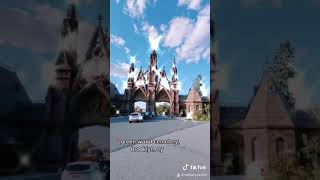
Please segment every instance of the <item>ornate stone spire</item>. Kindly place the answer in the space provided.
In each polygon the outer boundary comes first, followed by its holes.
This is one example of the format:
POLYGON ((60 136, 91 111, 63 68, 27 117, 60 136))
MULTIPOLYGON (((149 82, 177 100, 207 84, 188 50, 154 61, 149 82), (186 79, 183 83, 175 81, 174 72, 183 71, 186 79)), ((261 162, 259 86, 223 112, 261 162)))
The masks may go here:
POLYGON ((86 54, 86 60, 89 60, 95 57, 101 58, 106 56, 106 40, 105 35, 103 30, 102 21, 102 17, 101 13, 99 13, 98 18, 98 24, 95 31, 93 36, 92 36, 88 50, 86 54))
POLYGON ((157 54, 155 50, 154 49, 150 55, 150 66, 157 66, 157 54))
POLYGON ((164 66, 161 72, 161 77, 166 77, 165 67, 164 66))
POLYGON ((66 16, 63 21, 63 25, 61 34, 62 34, 63 37, 67 35, 72 32, 77 32, 78 30, 78 22, 76 12, 76 5, 74 3, 70 3, 66 15, 66 16))
POLYGON ((130 73, 134 72, 135 68, 134 70, 134 63, 131 63, 131 65, 129 69, 129 73, 130 73))
POLYGON ((127 85, 127 89, 132 89, 134 85, 134 69, 135 71, 134 67, 134 63, 131 63, 131 65, 129 69, 128 76, 127 85))
POLYGON ((141 66, 139 71, 137 79, 140 80, 144 80, 145 79, 144 76, 143 70, 142 66, 141 66))
POLYGON ((76 75, 77 71, 77 50, 76 52, 77 47, 77 43, 76 41, 78 29, 78 21, 76 15, 76 7, 74 3, 70 3, 68 8, 66 14, 65 18, 63 20, 61 34, 61 39, 58 51, 58 54, 55 65, 56 79, 56 85, 58 85, 58 87, 66 88, 70 86, 76 75))
POLYGON ((172 79, 173 83, 175 81, 177 81, 177 70, 175 58, 173 64, 172 68, 172 72, 173 74, 172 79))

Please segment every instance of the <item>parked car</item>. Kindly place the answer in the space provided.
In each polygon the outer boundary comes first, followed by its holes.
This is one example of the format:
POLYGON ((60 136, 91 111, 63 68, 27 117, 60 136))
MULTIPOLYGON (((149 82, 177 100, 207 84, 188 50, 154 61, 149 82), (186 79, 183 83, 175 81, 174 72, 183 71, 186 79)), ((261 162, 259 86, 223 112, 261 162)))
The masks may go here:
POLYGON ((150 112, 144 112, 143 115, 145 120, 151 118, 152 117, 150 112))
POLYGON ((65 168, 62 173, 61 180, 104 180, 106 179, 106 175, 99 167, 98 163, 93 161, 76 161, 78 162, 69 163, 65 168))
POLYGON ((129 116, 129 123, 134 122, 143 122, 144 119, 142 114, 139 112, 133 112, 135 113, 131 113, 129 116))
POLYGON ((141 112, 141 114, 144 120, 148 119, 147 118, 146 113, 145 112, 141 112))
POLYGON ((152 117, 151 113, 149 112, 145 112, 145 113, 148 118, 152 117))

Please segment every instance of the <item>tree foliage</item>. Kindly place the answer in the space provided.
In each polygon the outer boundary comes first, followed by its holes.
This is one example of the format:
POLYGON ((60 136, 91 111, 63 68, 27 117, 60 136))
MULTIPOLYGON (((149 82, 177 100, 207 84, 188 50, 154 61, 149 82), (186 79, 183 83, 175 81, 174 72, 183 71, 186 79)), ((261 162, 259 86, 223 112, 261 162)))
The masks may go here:
POLYGON ((272 90, 280 95, 286 103, 287 106, 289 110, 293 110, 295 105, 295 101, 293 96, 289 91, 288 81, 289 79, 294 77, 295 75, 294 62, 294 49, 289 41, 285 41, 281 43, 280 44, 280 48, 276 50, 274 56, 273 61, 270 67, 270 69, 273 79, 273 83, 271 88, 272 90))
POLYGON ((164 105, 160 105, 156 107, 156 113, 159 115, 163 113, 164 111, 167 115, 169 111, 169 106, 166 104, 162 104, 164 105))
POLYGON ((192 119, 198 121, 205 121, 210 120, 210 106, 208 105, 206 105, 205 104, 204 109, 198 110, 193 114, 192 119))
POLYGON ((193 85, 196 90, 199 94, 201 97, 202 95, 201 89, 202 83, 202 77, 199 73, 199 76, 198 74, 196 78, 193 82, 193 85))
POLYGON ((281 156, 278 160, 273 163, 272 168, 272 179, 278 180, 316 180, 320 179, 320 137, 315 136, 308 138, 304 134, 303 141, 304 147, 299 151, 295 154, 291 155, 287 155, 281 156))

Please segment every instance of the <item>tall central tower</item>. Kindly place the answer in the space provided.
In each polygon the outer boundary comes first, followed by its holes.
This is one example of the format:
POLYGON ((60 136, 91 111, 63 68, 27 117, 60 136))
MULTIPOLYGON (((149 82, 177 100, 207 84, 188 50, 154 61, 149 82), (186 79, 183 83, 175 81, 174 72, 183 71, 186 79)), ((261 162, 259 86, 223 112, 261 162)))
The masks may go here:
POLYGON ((78 133, 72 128, 69 116, 69 105, 73 84, 78 71, 77 64, 77 41, 76 41, 78 33, 78 22, 76 14, 76 4, 70 3, 65 17, 63 20, 61 31, 61 36, 57 59, 55 65, 55 76, 56 74, 55 82, 49 86, 46 98, 46 111, 47 120, 49 123, 48 129, 46 130, 47 136, 40 154, 42 160, 55 164, 62 165, 70 161, 76 160, 77 156, 77 139, 78 133))
POLYGON ((156 112, 155 96, 156 92, 156 86, 158 82, 158 78, 157 71, 158 73, 157 64, 157 54, 155 50, 154 49, 150 55, 149 75, 148 94, 148 100, 146 104, 147 107, 146 108, 149 112, 154 113, 156 112))
POLYGON ((172 99, 170 107, 170 114, 175 115, 179 115, 179 94, 178 79, 177 68, 175 58, 173 64, 172 68, 172 72, 173 74, 171 82, 172 83, 171 88, 172 99))

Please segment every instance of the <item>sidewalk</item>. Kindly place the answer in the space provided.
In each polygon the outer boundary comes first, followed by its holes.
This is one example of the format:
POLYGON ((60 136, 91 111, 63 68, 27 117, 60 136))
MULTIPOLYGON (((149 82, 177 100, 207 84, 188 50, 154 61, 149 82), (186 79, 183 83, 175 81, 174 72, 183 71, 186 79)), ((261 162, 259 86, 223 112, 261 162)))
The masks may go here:
POLYGON ((142 180, 159 179, 163 180, 182 179, 203 179, 210 180, 210 123, 205 123, 193 127, 180 130, 174 132, 157 138, 154 140, 180 140, 180 145, 170 144, 144 144, 134 145, 111 153, 111 179, 124 180, 142 180), (163 148, 163 152, 131 152, 132 148, 131 147, 139 148, 143 149, 145 147, 163 148), (187 170, 182 170, 185 166, 187 170), (192 165, 193 170, 189 169, 192 165), (197 176, 202 175, 202 178, 197 176), (180 177, 177 177, 178 173, 180 177))

